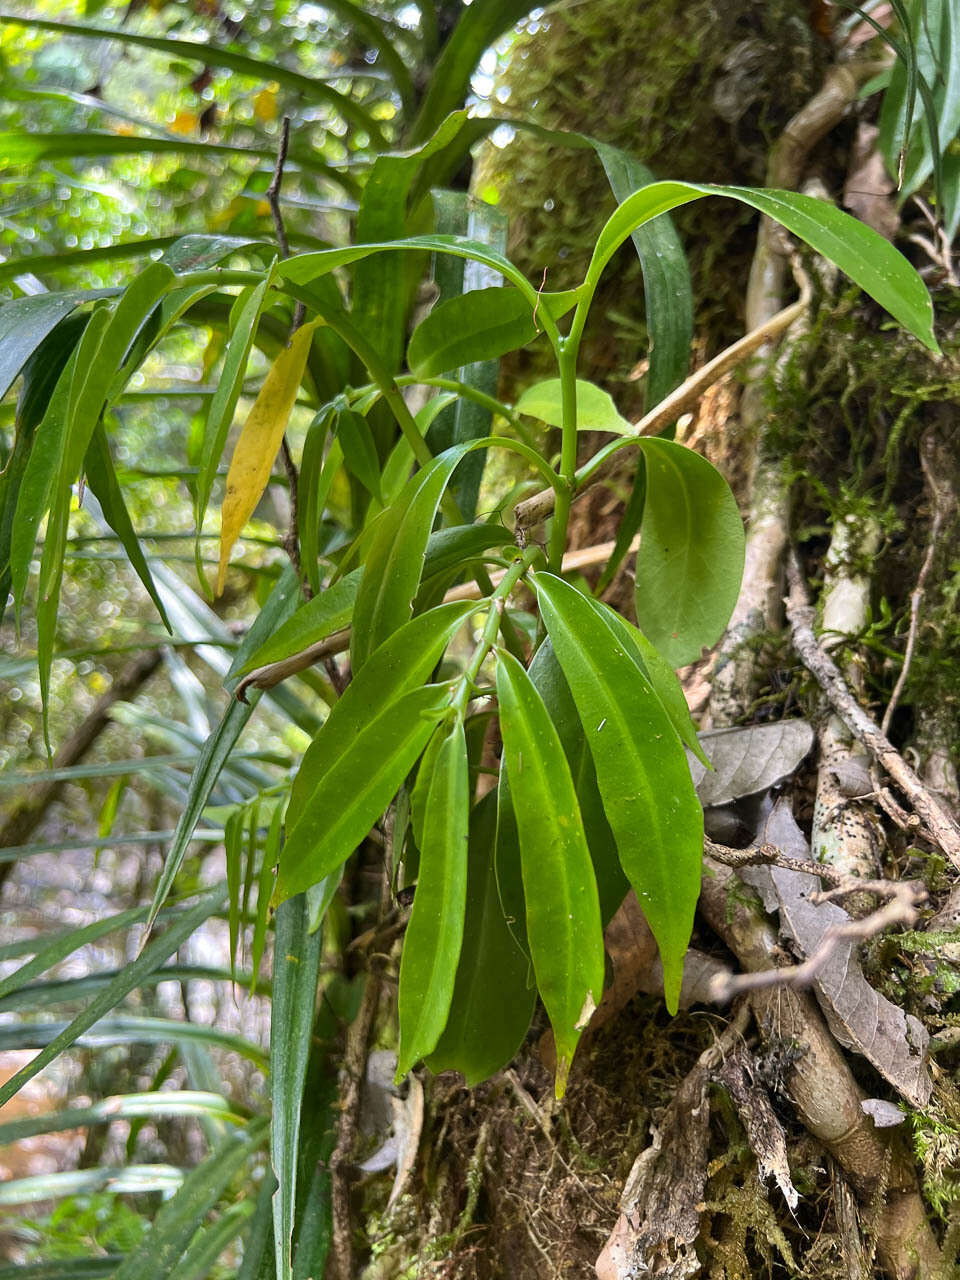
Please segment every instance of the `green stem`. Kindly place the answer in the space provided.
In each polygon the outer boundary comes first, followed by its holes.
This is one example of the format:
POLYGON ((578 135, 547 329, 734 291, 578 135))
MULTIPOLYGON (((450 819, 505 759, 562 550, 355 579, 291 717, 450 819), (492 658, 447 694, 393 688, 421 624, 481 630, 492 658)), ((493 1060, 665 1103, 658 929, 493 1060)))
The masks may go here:
POLYGON ((512 565, 494 591, 489 602, 489 613, 483 631, 466 669, 458 684, 453 704, 454 709, 463 716, 474 693, 479 671, 495 642, 504 620, 504 604, 520 579, 542 553, 538 547, 528 547, 512 565))
POLYGON ((550 538, 549 555, 549 566, 552 572, 560 573, 566 542, 567 529, 576 476, 577 431, 576 368, 579 337, 574 342, 572 332, 570 337, 561 340, 558 350, 558 360, 561 388, 561 430, 562 434, 559 485, 555 487, 557 494, 550 538))

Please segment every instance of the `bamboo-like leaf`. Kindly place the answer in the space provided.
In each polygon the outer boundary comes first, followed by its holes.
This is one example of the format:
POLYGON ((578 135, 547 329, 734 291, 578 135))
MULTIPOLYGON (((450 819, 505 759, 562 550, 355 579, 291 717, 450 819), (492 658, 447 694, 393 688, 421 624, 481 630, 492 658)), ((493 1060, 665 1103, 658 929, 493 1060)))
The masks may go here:
POLYGON ((31 356, 46 338, 84 299, 81 293, 75 291, 66 293, 43 293, 10 300, 0 305, 0 399, 4 396, 31 356))
POLYGON ((282 839, 284 807, 279 803, 273 813, 265 842, 257 890, 257 902, 251 950, 251 963, 252 985, 256 986, 265 945, 270 901, 282 839))
POLYGON ((561 742, 542 700, 519 662, 505 651, 497 654, 497 689, 506 768, 520 844, 528 938, 537 984, 554 1030, 557 1052, 556 1094, 562 1098, 571 1063, 580 1035, 602 995, 604 968, 603 938, 596 882, 575 789, 561 742))
MULTIPOLYGON (((231 700, 219 724, 204 744, 191 777, 188 793, 155 891, 148 919, 148 931, 171 890, 198 823, 215 785, 259 699, 259 692, 252 692, 247 703, 231 700)), ((280 579, 238 650, 228 674, 232 677, 272 630, 280 626, 295 609, 300 591, 293 572, 280 579)))
POLYGON ((132 1249, 115 1273, 116 1280, 140 1280, 148 1274, 152 1280, 168 1280, 194 1236, 198 1225, 217 1202, 228 1185, 262 1145, 267 1133, 268 1121, 258 1120, 252 1122, 243 1133, 230 1137, 218 1146, 211 1155, 187 1175, 177 1193, 160 1208, 151 1226, 137 1246, 132 1249))
POLYGON ((18 1264, 12 1268, 0 1267, 0 1280, 100 1280, 113 1274, 117 1267, 123 1259, 123 1255, 115 1254, 106 1254, 95 1258, 77 1258, 26 1264, 18 1264))
POLYGON ((228 1099, 219 1094, 193 1090, 158 1090, 151 1092, 125 1094, 106 1098, 87 1107, 68 1108, 48 1113, 26 1117, 0 1124, 0 1146, 6 1146, 30 1137, 98 1124, 108 1124, 117 1119, 212 1115, 232 1124, 243 1124, 247 1118, 242 1110, 238 1111, 228 1099))
POLYGON ((184 1183, 184 1170, 163 1164, 148 1164, 97 1168, 35 1175, 9 1181, 0 1186, 0 1207, 30 1203, 101 1191, 111 1191, 123 1194, 133 1194, 155 1191, 172 1192, 184 1183))
POLYGON ((647 488, 635 574, 637 618, 642 631, 675 668, 699 659, 702 649, 715 643, 723 632, 738 597, 744 561, 745 535, 737 504, 725 480, 706 459, 687 447, 654 437, 642 441, 647 488))
POLYGON ((222 511, 220 552, 217 593, 222 594, 231 550, 263 494, 300 386, 314 329, 319 322, 315 321, 300 327, 270 369, 238 439, 228 472, 222 511))
POLYGON ((450 1009, 462 940, 467 883, 467 851, 470 800, 467 752, 462 719, 458 717, 436 751, 424 812, 418 877, 412 912, 405 936, 400 970, 398 1003, 400 1036, 396 1077, 401 1080, 417 1061, 434 1050, 444 1027, 450 1009))
POLYGON ((211 1274, 211 1270, 223 1252, 240 1233, 254 1212, 255 1204, 247 1199, 228 1207, 216 1221, 200 1231, 170 1275, 170 1280, 203 1280, 211 1274))
MULTIPOLYGON (((158 1018, 120 1016, 99 1021, 94 1029, 75 1034, 72 1029, 75 1023, 6 1023, 0 1026, 0 1050, 38 1048, 47 1051, 69 1031, 69 1044, 60 1047, 102 1047, 128 1043, 133 1044, 170 1043, 183 1046, 192 1043, 213 1045, 246 1058, 260 1070, 266 1071, 268 1063, 267 1056, 258 1046, 240 1036, 200 1024, 158 1018)), ((140 986, 152 978, 152 974, 136 981, 133 986, 140 986)), ((109 991, 114 992, 120 987, 113 980, 109 991)), ((25 1070, 35 1067, 32 1061, 25 1070)))
POLYGON ((451 603, 439 606, 411 620, 384 643, 361 672, 355 675, 304 755, 292 786, 287 815, 288 843, 295 838, 298 826, 312 807, 312 799, 320 782, 377 714, 402 695, 416 689, 429 679, 448 644, 467 617, 479 607, 476 603, 451 603))
POLYGON ((330 405, 326 405, 317 413, 306 434, 300 464, 299 499, 297 515, 301 560, 307 580, 315 596, 321 593, 321 581, 318 560, 320 522, 334 474, 342 461, 342 454, 336 441, 331 442, 328 460, 324 461, 324 451, 329 430, 336 418, 336 410, 330 405))
POLYGON ((355 477, 375 500, 381 501, 380 476, 380 466, 372 431, 368 422, 362 415, 345 409, 337 417, 337 435, 343 454, 344 463, 349 473, 355 477))
POLYGON ((421 577, 428 540, 444 490, 458 463, 477 442, 471 442, 448 449, 430 465, 414 475, 395 504, 385 512, 367 553, 365 570, 355 604, 351 638, 351 657, 354 671, 359 671, 374 651, 409 619, 421 577))
POLYGON ((655 217, 681 205, 711 195, 725 196, 754 208, 772 218, 840 268, 848 276, 935 354, 940 351, 933 332, 933 307, 926 285, 910 263, 876 232, 849 215, 813 197, 787 191, 673 182, 654 182, 629 197, 614 212, 599 235, 584 283, 591 291, 597 286, 602 272, 620 245, 636 230, 655 217))
POLYGON ((666 1001, 671 1012, 677 1009, 684 956, 689 940, 700 883, 703 831, 702 811, 696 798, 682 743, 655 693, 631 657, 583 595, 561 579, 539 572, 535 579, 542 615, 580 715, 594 763, 606 815, 615 836, 622 865, 658 942, 663 967, 666 1001))
POLYGON ((402 695, 366 722, 340 758, 329 768, 314 791, 307 810, 292 831, 281 852, 279 873, 274 898, 278 903, 310 886, 336 870, 349 856, 386 809, 428 741, 436 722, 443 716, 449 704, 450 686, 432 685, 402 695))
POLYGON ((232 978, 236 981, 236 969, 239 944, 242 880, 242 869, 241 865, 244 828, 244 809, 234 809, 226 819, 224 841, 228 897, 229 952, 232 978))
POLYGON ((535 986, 530 980, 529 959, 518 944, 504 913, 499 882, 505 867, 496 861, 496 793, 490 792, 471 813, 466 904, 463 938, 449 1017, 435 1049, 425 1062, 432 1072, 459 1070, 471 1088, 505 1067, 519 1050, 530 1024, 536 1000, 535 986))
MULTIPOLYGON (((594 430, 624 434, 632 431, 632 425, 620 415, 609 393, 589 381, 576 379, 577 430, 594 430)), ((534 417, 549 425, 557 427, 562 426, 560 378, 541 381, 527 388, 522 394, 515 407, 516 412, 534 417)))
POLYGON ((321 933, 309 933, 306 897, 302 894, 281 903, 276 915, 271 1020, 271 1160, 278 1187, 273 1199, 276 1273, 278 1280, 292 1280, 291 1244, 297 1193, 297 1168, 301 1108, 313 1025, 321 947, 321 933))
POLYGON ((134 961, 28 1064, 17 1072, 0 1087, 0 1105, 6 1102, 29 1080, 122 1000, 125 995, 136 988, 142 978, 158 969, 193 931, 222 905, 226 895, 225 886, 219 886, 203 896, 198 903, 173 922, 161 937, 157 939, 134 961))

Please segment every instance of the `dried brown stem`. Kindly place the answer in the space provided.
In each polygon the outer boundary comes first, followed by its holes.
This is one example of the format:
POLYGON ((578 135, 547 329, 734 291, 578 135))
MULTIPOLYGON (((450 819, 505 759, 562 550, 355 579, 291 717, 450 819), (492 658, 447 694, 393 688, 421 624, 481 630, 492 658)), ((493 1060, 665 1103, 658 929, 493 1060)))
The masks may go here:
POLYGON ((802 661, 820 685, 832 706, 853 734, 867 749, 878 763, 891 777, 926 826, 931 838, 960 871, 960 826, 897 751, 873 720, 854 699, 835 664, 816 639, 813 629, 814 615, 795 553, 790 554, 787 565, 789 592, 786 602, 787 614, 792 626, 793 644, 802 661))

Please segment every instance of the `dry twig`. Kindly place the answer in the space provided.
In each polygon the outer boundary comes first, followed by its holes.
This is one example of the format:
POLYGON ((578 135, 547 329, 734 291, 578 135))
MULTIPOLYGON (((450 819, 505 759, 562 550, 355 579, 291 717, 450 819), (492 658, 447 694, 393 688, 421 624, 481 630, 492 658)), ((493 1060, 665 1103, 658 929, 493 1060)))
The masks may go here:
POLYGON ((920 819, 924 822, 933 841, 960 871, 960 826, 904 759, 873 720, 854 699, 835 664, 816 639, 813 629, 814 611, 810 604, 795 553, 790 553, 787 565, 789 592, 786 602, 787 614, 792 626, 793 644, 802 661, 820 685, 834 709, 854 735, 886 771, 910 802, 920 819))

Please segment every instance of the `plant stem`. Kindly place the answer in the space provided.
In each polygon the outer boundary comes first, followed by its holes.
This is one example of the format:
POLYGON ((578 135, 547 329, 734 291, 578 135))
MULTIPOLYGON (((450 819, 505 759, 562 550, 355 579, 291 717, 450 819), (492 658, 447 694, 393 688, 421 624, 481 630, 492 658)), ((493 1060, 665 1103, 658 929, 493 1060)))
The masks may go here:
POLYGON ((576 477, 577 435, 576 371, 577 345, 567 338, 560 340, 557 349, 561 388, 561 435, 560 485, 556 487, 556 496, 549 551, 549 566, 552 572, 560 572, 566 540, 568 522, 576 477))
POLYGON ((458 685, 453 705, 458 714, 463 716, 472 697, 480 669, 494 644, 502 624, 505 602, 520 579, 542 553, 538 547, 533 546, 526 549, 507 571, 490 598, 490 606, 486 624, 468 665, 458 685))

